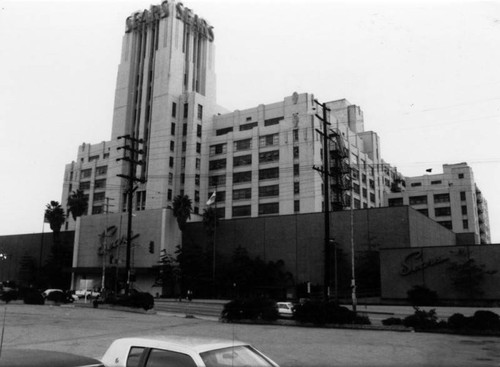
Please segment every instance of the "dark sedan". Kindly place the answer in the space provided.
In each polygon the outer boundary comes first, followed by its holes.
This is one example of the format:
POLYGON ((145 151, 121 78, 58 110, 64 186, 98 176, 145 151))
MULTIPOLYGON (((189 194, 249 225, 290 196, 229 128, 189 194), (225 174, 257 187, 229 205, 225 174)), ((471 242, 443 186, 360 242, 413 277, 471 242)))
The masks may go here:
POLYGON ((22 349, 3 349, 0 353, 0 367, 105 367, 99 360, 91 358, 68 353, 42 350, 22 349))

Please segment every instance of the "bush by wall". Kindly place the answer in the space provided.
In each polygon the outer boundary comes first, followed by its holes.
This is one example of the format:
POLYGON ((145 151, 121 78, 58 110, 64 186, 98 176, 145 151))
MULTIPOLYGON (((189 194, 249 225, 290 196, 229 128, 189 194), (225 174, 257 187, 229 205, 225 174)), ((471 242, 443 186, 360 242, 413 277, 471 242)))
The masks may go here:
POLYGON ((437 304, 438 298, 437 293, 424 286, 417 285, 410 289, 407 293, 410 304, 414 306, 432 306, 437 304))
POLYGON ((268 321, 273 321, 278 319, 279 315, 275 301, 265 298, 250 298, 248 299, 231 301, 225 305, 221 314, 221 319, 226 321, 245 320, 245 319, 254 320, 260 319, 268 321))
POLYGON ((462 331, 476 331, 481 330, 500 331, 500 316, 493 312, 485 310, 477 310, 472 317, 467 317, 459 313, 454 314, 448 318, 447 324, 450 329, 462 331))
POLYGON ((334 302, 314 301, 308 301, 303 304, 297 305, 294 312, 295 319, 299 322, 304 323, 312 323, 317 325, 332 324, 371 324, 370 320, 365 316, 359 316, 354 312, 345 307, 336 305, 334 302))

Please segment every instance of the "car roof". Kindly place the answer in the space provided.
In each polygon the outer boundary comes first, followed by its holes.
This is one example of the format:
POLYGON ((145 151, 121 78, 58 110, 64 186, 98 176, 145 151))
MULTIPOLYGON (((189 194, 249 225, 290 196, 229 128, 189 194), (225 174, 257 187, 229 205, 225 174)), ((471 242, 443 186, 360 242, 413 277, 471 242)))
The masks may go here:
POLYGON ((92 367, 103 367, 103 365, 99 360, 92 358, 68 353, 44 350, 26 349, 4 349, 1 351, 0 366, 11 367, 92 367))
POLYGON ((113 344, 119 344, 123 346, 140 346, 151 347, 181 351, 185 351, 190 350, 198 353, 202 353, 206 351, 211 350, 243 345, 247 345, 249 344, 240 341, 227 339, 220 339, 204 337, 178 336, 168 335, 159 335, 155 336, 146 336, 117 339, 113 344))

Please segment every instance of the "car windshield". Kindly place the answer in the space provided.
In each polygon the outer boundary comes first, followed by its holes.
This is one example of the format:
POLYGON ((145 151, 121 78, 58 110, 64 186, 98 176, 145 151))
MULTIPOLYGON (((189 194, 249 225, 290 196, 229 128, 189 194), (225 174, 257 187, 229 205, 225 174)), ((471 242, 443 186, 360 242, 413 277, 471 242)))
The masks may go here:
POLYGON ((232 347, 208 351, 208 352, 201 353, 201 357, 206 366, 209 367, 230 366, 267 367, 273 366, 270 362, 254 349, 248 346, 235 346, 237 347, 232 347))

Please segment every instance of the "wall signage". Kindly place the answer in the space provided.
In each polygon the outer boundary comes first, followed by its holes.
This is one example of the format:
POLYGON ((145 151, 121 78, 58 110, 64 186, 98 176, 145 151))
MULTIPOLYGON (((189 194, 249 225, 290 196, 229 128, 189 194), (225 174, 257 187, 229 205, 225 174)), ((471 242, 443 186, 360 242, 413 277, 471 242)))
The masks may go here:
MULTIPOLYGON (((159 20, 170 16, 169 3, 165 0, 159 5, 152 5, 149 10, 140 11, 133 14, 126 19, 126 28, 125 32, 129 33, 137 29, 141 29, 143 25, 147 26, 159 20)), ((213 42, 214 38, 213 26, 211 26, 202 18, 197 15, 190 9, 186 7, 181 3, 176 3, 175 6, 176 18, 181 20, 185 24, 190 27, 191 31, 197 33, 211 42, 213 42)))
POLYGON ((416 251, 407 255, 401 265, 400 275, 405 276, 410 274, 415 273, 429 267, 435 266, 443 263, 449 261, 449 258, 441 256, 436 257, 423 261, 423 255, 422 251, 416 251))

